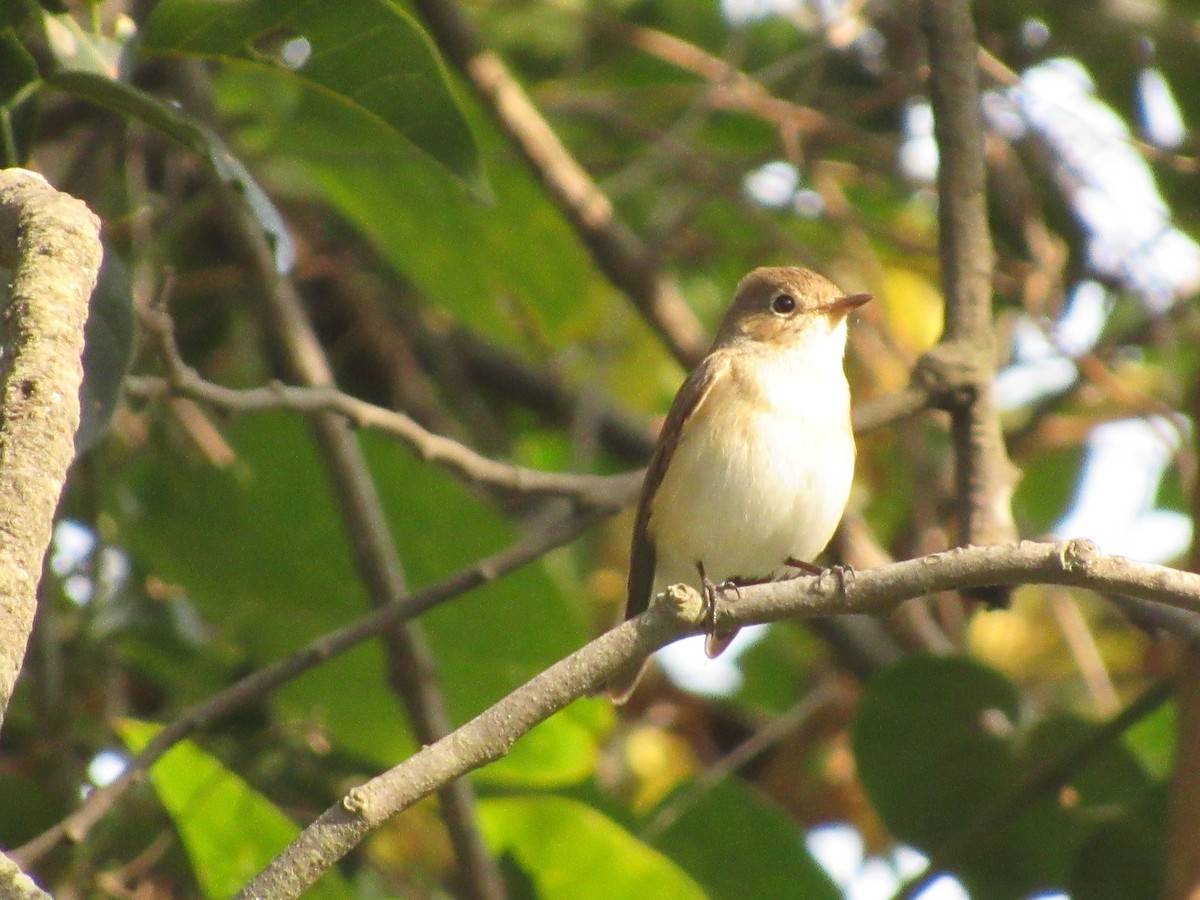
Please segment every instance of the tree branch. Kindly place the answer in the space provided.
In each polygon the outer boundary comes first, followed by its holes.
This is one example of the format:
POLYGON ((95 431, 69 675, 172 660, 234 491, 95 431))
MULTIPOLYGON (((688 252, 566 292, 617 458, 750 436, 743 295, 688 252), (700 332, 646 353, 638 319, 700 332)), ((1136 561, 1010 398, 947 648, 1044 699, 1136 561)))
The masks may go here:
POLYGON ((54 514, 74 452, 74 435, 78 426, 84 327, 102 256, 98 220, 81 201, 55 190, 38 174, 18 169, 0 171, 0 265, 12 271, 8 300, 3 309, 0 367, 0 507, 4 512, 0 530, 0 727, 12 696, 33 623, 44 556, 51 538, 54 514))
POLYGON ((707 342, 701 326, 674 283, 661 274, 649 250, 615 211, 611 202, 564 145, 497 54, 486 50, 456 0, 416 0, 416 5, 442 51, 464 72, 473 88, 517 147, 590 251, 602 272, 634 305, 681 363, 690 369, 704 354, 707 342))
MULTIPOLYGON (((995 371, 991 289, 994 254, 988 228, 983 126, 978 87, 978 54, 969 0, 923 0, 921 9, 931 68, 930 93, 939 157, 938 182, 939 247, 946 312, 943 342, 923 360, 925 373, 942 382, 941 403, 951 414, 957 490, 960 543, 981 545, 1011 540, 1017 535, 1010 504, 1018 473, 1007 456, 992 385, 995 371)), ((1002 603, 1003 597, 983 593, 981 599, 1002 603)))
MULTIPOLYGON (((316 413, 309 419, 347 532, 355 565, 373 606, 382 607, 407 593, 404 571, 370 469, 347 420, 335 413, 316 413)), ((334 388, 333 372, 292 282, 277 271, 272 250, 247 205, 226 191, 226 210, 235 238, 247 253, 251 275, 256 284, 267 333, 279 344, 290 377, 309 387, 334 388)), ((423 744, 435 741, 452 729, 437 679, 434 658, 418 622, 411 621, 382 635, 387 657, 389 682, 405 704, 413 731, 423 744)), ((465 880, 464 886, 474 900, 503 900, 505 893, 499 870, 484 844, 475 815, 474 793, 468 781, 458 781, 440 786, 441 812, 465 880)))
MULTIPOLYGON (((264 387, 238 390, 209 382, 183 360, 176 346, 169 317, 157 309, 143 312, 143 325, 158 347, 166 377, 129 376, 124 384, 130 394, 147 399, 169 393, 198 401, 222 411, 237 414, 283 409, 303 414, 336 413, 357 427, 378 430, 406 443, 424 460, 439 463, 466 483, 482 485, 514 495, 564 497, 579 507, 614 512, 634 502, 644 476, 644 469, 613 476, 542 471, 492 459, 453 439, 431 432, 403 413, 372 404, 331 387, 296 387, 276 382, 264 387)), ((866 433, 915 414, 928 405, 929 393, 915 384, 893 394, 871 399, 853 410, 855 433, 866 433)))
POLYGON ((504 755, 521 735, 580 696, 601 689, 613 675, 668 642, 716 626, 719 630, 788 618, 882 612, 907 599, 939 591, 991 585, 1043 582, 1121 593, 1192 611, 1200 610, 1200 575, 1101 554, 1091 541, 1075 540, 1052 544, 1029 542, 957 549, 861 572, 831 571, 821 575, 740 588, 735 599, 720 594, 711 612, 695 589, 677 584, 658 596, 648 612, 609 631, 539 675, 442 740, 354 790, 318 818, 238 895, 242 898, 295 898, 378 825, 444 784, 504 755))
POLYGON ((165 379, 129 377, 126 382, 131 393, 145 397, 166 393, 191 398, 232 414, 282 409, 312 415, 334 412, 356 426, 378 430, 399 439, 413 449, 424 460, 438 463, 467 483, 483 485, 516 495, 565 497, 581 507, 615 511, 633 502, 640 486, 642 472, 633 472, 617 476, 546 472, 492 459, 450 438, 430 432, 404 413, 377 406, 328 386, 316 387, 295 387, 276 383, 261 388, 238 390, 211 383, 184 362, 175 343, 168 315, 158 310, 147 310, 143 315, 143 325, 157 345, 165 370, 165 379))
POLYGON ((5 854, 0 853, 0 896, 8 900, 52 900, 51 895, 44 891, 5 854))
MULTIPOLYGON (((1200 895, 1200 855, 1197 851, 1197 843, 1200 839, 1200 642, 1194 633, 1183 645, 1177 665, 1175 763, 1170 786, 1165 844, 1165 870, 1162 900, 1192 900, 1200 895)), ((1200 533, 1193 532, 1189 563, 1193 571, 1200 571, 1200 533)), ((1193 479, 1191 491, 1191 509, 1194 523, 1200 508, 1200 480, 1193 479)), ((1191 411, 1193 418, 1200 413, 1200 392, 1193 383, 1191 411)), ((1192 449, 1200 455, 1200 437, 1193 426, 1192 449)))
POLYGON ((14 856, 25 865, 31 865, 65 838, 78 843, 130 788, 140 782, 152 765, 176 743, 268 695, 280 686, 368 640, 447 601, 494 580, 537 559, 549 551, 572 541, 602 517, 595 511, 552 523, 545 529, 517 540, 511 546, 419 591, 397 599, 337 631, 319 637, 305 647, 267 667, 245 677, 220 692, 183 712, 156 734, 146 747, 129 761, 120 778, 91 792, 73 813, 15 851, 14 856))

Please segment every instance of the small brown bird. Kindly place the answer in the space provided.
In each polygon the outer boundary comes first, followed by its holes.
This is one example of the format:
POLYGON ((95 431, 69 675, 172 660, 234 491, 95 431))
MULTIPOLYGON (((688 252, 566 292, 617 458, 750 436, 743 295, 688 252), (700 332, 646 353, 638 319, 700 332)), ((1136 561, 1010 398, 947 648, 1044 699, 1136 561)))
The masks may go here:
MULTIPOLYGON (((642 488, 634 527, 625 619, 645 612, 653 595, 673 583, 689 583, 710 595, 719 583, 745 584, 781 577, 790 569, 820 571, 810 561, 826 547, 844 511, 853 478, 855 446, 851 425, 849 387, 843 370, 847 314, 872 298, 866 294, 844 295, 829 280, 805 268, 758 268, 743 279, 708 354, 682 385, 666 418, 642 488)), ((644 665, 615 677, 607 692, 618 703, 629 699, 644 665)), ((733 639, 734 632, 708 634, 706 653, 715 658, 733 639)))

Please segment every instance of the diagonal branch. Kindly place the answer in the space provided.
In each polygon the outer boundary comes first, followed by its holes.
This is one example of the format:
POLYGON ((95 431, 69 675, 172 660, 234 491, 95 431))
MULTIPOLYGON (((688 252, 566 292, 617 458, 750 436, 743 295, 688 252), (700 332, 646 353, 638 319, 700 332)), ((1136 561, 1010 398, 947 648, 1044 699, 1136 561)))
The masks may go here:
POLYGON ((164 727, 142 751, 132 758, 118 779, 90 793, 72 814, 16 850, 14 854, 25 866, 34 863, 65 838, 78 843, 129 789, 140 782, 152 765, 176 743, 268 695, 279 687, 360 644, 455 597, 490 582, 545 555, 549 551, 569 543, 602 517, 593 512, 550 523, 543 531, 519 539, 509 547, 423 589, 397 599, 337 631, 322 636, 296 652, 248 676, 184 712, 164 727))
POLYGON ((98 220, 82 202, 59 192, 36 173, 13 168, 0 173, 0 265, 12 271, 2 322, 3 347, 0 356, 0 506, 4 516, 0 531, 0 726, 10 701, 32 625, 44 554, 50 541, 54 514, 74 451, 74 435, 79 422, 79 391, 83 376, 82 355, 89 297, 96 281, 102 255, 98 220))
POLYGON ((689 368, 700 360, 707 344, 701 325, 685 302, 677 286, 660 272, 650 251, 618 215, 611 202, 564 145, 498 55, 485 49, 474 29, 455 0, 416 0, 416 5, 442 51, 462 70, 479 96, 520 151, 590 251, 604 275, 627 296, 680 362, 689 368))
MULTIPOLYGON (((356 568, 373 605, 381 608, 407 592, 405 575, 373 478, 361 448, 347 421, 336 413, 314 413, 310 421, 349 540, 356 568)), ((226 195, 226 211, 238 246, 244 247, 260 301, 266 331, 280 347, 286 367, 294 380, 311 387, 334 388, 333 372, 292 281, 277 271, 273 253, 249 208, 238 198, 226 195)), ((406 707, 413 730, 421 743, 433 742, 452 729, 438 682, 434 658, 418 622, 410 622, 381 635, 386 649, 389 681, 406 707)), ((439 787, 441 812, 472 900, 502 900, 506 893, 499 869, 487 850, 476 818, 474 793, 469 783, 462 779, 439 787)))
POLYGON ((355 789, 312 823, 238 895, 242 898, 294 898, 379 825, 444 784, 504 755, 520 736, 579 697, 602 688, 613 675, 668 642, 715 627, 722 629, 788 618, 883 612, 908 599, 940 591, 1002 584, 1051 583, 1125 594, 1187 610, 1200 611, 1200 575, 1101 554, 1091 541, 1075 540, 1052 544, 1029 542, 957 549, 857 573, 845 571, 739 588, 735 600, 720 595, 711 611, 694 589, 677 584, 658 596, 648 612, 609 631, 545 671, 442 740, 424 748, 404 762, 355 789))
MULTIPOLYGON (((0 648, 0 726, 4 720, 22 665, 37 606, 37 592, 52 531, 55 512, 74 453, 74 436, 79 423, 79 393, 83 376, 82 357, 89 298, 96 282, 102 256, 98 220, 81 201, 57 191, 38 174, 18 169, 0 171, 0 266, 11 270, 0 330, 0 648)), ((27 898, 47 896, 7 858, 0 854, 0 895, 27 898)))
POLYGON ((379 430, 403 441, 425 460, 439 463, 467 483, 483 485, 516 495, 565 497, 582 507, 614 511, 634 501, 641 479, 640 471, 617 476, 546 472, 492 459, 461 443, 428 430, 403 413, 374 405, 330 386, 298 387, 276 383, 260 388, 241 390, 229 388, 207 381, 183 360, 174 341, 169 317, 158 309, 143 312, 143 325, 158 347, 165 371, 165 379, 131 377, 125 382, 131 393, 141 396, 169 393, 199 401, 229 413, 246 413, 282 409, 310 415, 336 413, 354 426, 379 430))

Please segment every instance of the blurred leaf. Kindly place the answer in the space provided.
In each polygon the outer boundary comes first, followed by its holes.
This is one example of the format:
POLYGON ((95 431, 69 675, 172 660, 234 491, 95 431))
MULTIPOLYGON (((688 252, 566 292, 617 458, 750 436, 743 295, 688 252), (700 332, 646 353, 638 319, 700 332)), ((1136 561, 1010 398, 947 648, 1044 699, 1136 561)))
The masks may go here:
POLYGON ((595 339, 597 317, 610 315, 611 290, 596 278, 585 252, 557 209, 487 121, 472 107, 474 124, 488 158, 495 203, 477 204, 439 173, 432 162, 395 141, 382 141, 370 120, 315 90, 294 91, 285 99, 273 92, 271 80, 255 72, 229 71, 219 80, 220 95, 230 114, 257 123, 245 130, 244 143, 285 163, 276 177, 281 185, 295 184, 297 162, 323 196, 365 235, 396 270, 414 283, 426 298, 445 307, 465 325, 511 344, 560 345, 579 333, 595 339))
POLYGON ((526 796, 479 801, 480 820, 488 843, 496 854, 510 853, 537 887, 540 900, 640 900, 651 897, 666 900, 702 899, 707 894, 667 857, 643 844, 599 811, 566 797, 526 796))
POLYGON ((1166 860, 1160 829, 1147 828, 1145 822, 1123 821, 1102 825, 1096 829, 1079 853, 1069 887, 1071 900, 1129 900, 1133 898, 1161 898, 1166 860))
MULTIPOLYGON (((1068 785, 1075 793, 1070 802, 1070 808, 1074 814, 1085 817, 1091 814, 1109 814, 1116 808, 1133 806, 1142 800, 1152 788, 1152 782, 1132 751, 1122 743, 1109 743, 1093 751, 1085 762, 1074 771, 1068 785)), ((1060 714, 1046 717, 1039 722, 1022 744, 1021 758, 1032 767, 1057 759, 1067 749, 1081 745, 1097 732, 1097 725, 1072 715, 1060 714)))
POLYGON ((165 0, 154 8, 143 37, 146 51, 195 55, 231 63, 250 63, 266 68, 278 78, 301 81, 322 90, 330 99, 369 118, 377 130, 419 148, 481 194, 487 190, 474 137, 447 83, 447 74, 432 42, 414 18, 386 0, 360 0, 353 4, 296 3, 292 0, 243 0, 234 4, 220 0, 165 0))
POLYGON ((827 874, 809 854, 800 828, 784 811, 759 798, 738 781, 725 781, 706 792, 698 802, 686 809, 655 843, 695 878, 713 900, 741 900, 748 897, 763 900, 803 897, 807 900, 836 899, 841 895, 827 874))
POLYGON ((91 72, 65 71, 54 74, 47 80, 50 85, 115 112, 138 120, 165 133, 203 156, 219 179, 233 189, 245 200, 271 244, 277 271, 284 273, 290 271, 295 259, 295 250, 282 215, 245 167, 229 150, 212 130, 178 109, 136 88, 91 72))
POLYGON ((1017 694, 1011 683, 992 671, 964 658, 912 657, 884 671, 871 682, 860 709, 853 737, 860 777, 874 805, 898 838, 936 855, 944 847, 956 847, 955 870, 976 900, 1025 896, 1037 891, 1063 889, 1077 864, 1076 856, 1099 824, 1136 813, 1151 795, 1153 784, 1133 753, 1120 742, 1095 747, 1075 766, 1061 791, 1024 796, 1022 806, 966 847, 960 845, 964 830, 1025 790, 1030 780, 1087 742, 1100 726, 1072 716, 1060 715, 1044 719, 1017 745, 1010 738, 1016 732, 1017 694))
POLYGON ((925 848, 935 847, 958 831, 1017 782, 1018 769, 999 728, 1015 727, 1019 698, 1012 684, 995 672, 965 658, 914 656, 882 671, 869 683, 855 722, 853 744, 861 779, 874 805, 899 838, 925 848))
MULTIPOLYGON (((128 41, 111 38, 83 30, 70 13, 54 14, 46 11, 43 15, 43 24, 48 44, 59 72, 86 73, 107 79, 119 79, 122 67, 122 58, 128 41)), ((130 29, 129 37, 134 33, 130 29)))
POLYGON ((81 387, 81 420, 75 439, 76 453, 82 453, 94 445, 106 432, 120 397, 122 383, 132 361, 135 325, 131 282, 125 264, 110 246, 106 248, 96 287, 90 299, 83 357, 84 378, 81 387))
POLYGON ((28 157, 36 123, 36 105, 33 94, 40 82, 36 63, 17 36, 12 27, 0 29, 0 164, 6 167, 21 166, 28 157))
POLYGON ((600 741, 611 728, 614 715, 611 704, 603 699, 580 700, 538 725, 518 740, 504 757, 481 770, 478 776, 489 784, 528 788, 552 788, 577 783, 593 775, 600 750, 600 741), (598 728, 597 718, 605 723, 598 728))
POLYGON ((40 9, 34 0, 0 0, 0 28, 10 28, 19 29, 32 19, 35 14, 40 14, 40 9))
MULTIPOLYGON (((207 897, 220 898, 232 896, 298 835, 299 829, 281 810, 191 741, 183 741, 171 749, 151 768, 150 777, 158 796, 174 822, 190 858, 198 881, 207 897)), ((127 719, 117 722, 117 729, 131 752, 138 752, 159 732, 160 726, 127 719)), ((353 892, 335 867, 322 877, 304 896, 330 900, 353 897, 353 892)))
MULTIPOLYGON (((1018 696, 1014 686, 999 674, 966 658, 914 656, 883 671, 870 682, 855 724, 853 741, 860 777, 873 804, 897 838, 935 855, 945 845, 955 846, 961 832, 1016 791, 1023 773, 1008 739, 1017 722, 1018 696)), ((1068 823, 1052 798, 1036 798, 1012 821, 986 835, 955 859, 955 870, 975 900, 1023 896, 1033 891, 1059 887, 1065 879, 1078 830, 1068 832, 1068 823)))
POLYGON ((1023 476, 1017 486, 1013 503, 1024 533, 1047 534, 1066 512, 1077 488, 1082 462, 1082 448, 1067 448, 1059 450, 1044 450, 1022 461, 1023 476))
MULTIPOLYGON (((896 345, 905 352, 911 363, 935 344, 941 335, 943 324, 943 303, 939 288, 918 272, 890 265, 883 272, 881 299, 886 316, 888 331, 896 345)), ((903 374, 903 381, 879 385, 885 390, 898 390, 907 380, 907 367, 903 374)))
POLYGON ((1174 768, 1177 738, 1177 710, 1174 704, 1165 704, 1150 715, 1139 721, 1125 733, 1125 743, 1137 757, 1144 770, 1154 777, 1162 779, 1168 778, 1174 768))

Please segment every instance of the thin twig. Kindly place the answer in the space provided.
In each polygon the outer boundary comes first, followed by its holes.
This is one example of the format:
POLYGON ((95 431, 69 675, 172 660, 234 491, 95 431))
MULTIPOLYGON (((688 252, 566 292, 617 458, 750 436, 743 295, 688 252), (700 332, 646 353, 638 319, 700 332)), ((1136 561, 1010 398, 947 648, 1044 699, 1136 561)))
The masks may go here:
MULTIPOLYGON (((619 33, 633 46, 659 59, 704 78, 709 84, 708 102, 715 108, 745 112, 773 125, 779 130, 781 142, 785 148, 794 148, 800 135, 826 134, 849 141, 852 146, 872 153, 878 158, 892 160, 896 151, 895 143, 843 122, 819 110, 777 97, 756 79, 722 59, 679 37, 660 30, 642 26, 631 26, 621 22, 608 22, 605 26, 619 33)), ((790 151, 789 156, 798 162, 799 154, 790 151)))
POLYGON ((1051 589, 1048 598, 1050 606, 1068 649, 1075 662, 1097 712, 1103 716, 1113 715, 1120 707, 1120 700, 1097 641, 1075 598, 1067 591, 1060 589, 1051 589))
POLYGON ((933 592, 989 585, 1043 582, 1123 593, 1190 610, 1200 610, 1200 575, 1101 554, 1091 541, 1075 540, 1052 544, 1029 542, 960 548, 855 574, 834 573, 739 588, 737 599, 718 596, 711 610, 694 589, 677 584, 658 596, 648 612, 611 630, 543 672, 450 735, 351 792, 312 823, 244 889, 239 898, 295 898, 376 827, 444 784, 504 755, 518 738, 581 695, 598 690, 616 673, 670 641, 715 626, 722 629, 788 618, 882 612, 905 600, 933 592))
POLYGON ((170 320, 162 311, 148 310, 143 315, 143 325, 158 345, 166 377, 129 377, 125 383, 131 394, 143 397, 171 394, 191 398, 232 414, 286 409, 303 414, 336 413, 357 427, 379 430, 400 440, 412 448, 424 460, 438 463, 468 483, 486 485, 512 494, 566 497, 581 506, 603 510, 619 510, 634 500, 640 484, 641 471, 618 476, 546 472, 491 459, 452 439, 430 432, 405 414, 374 405, 330 386, 306 387, 288 386, 277 382, 265 387, 237 390, 209 382, 182 360, 172 335, 170 320))
MULTIPOLYGON (((186 397, 234 415, 283 409, 304 414, 337 413, 355 426, 381 431, 409 445, 422 459, 438 463, 467 483, 482 485, 516 495, 565 497, 580 507, 615 512, 634 501, 645 470, 637 470, 613 476, 542 471, 492 459, 453 439, 431 432, 405 414, 372 404, 332 387, 297 387, 276 382, 259 388, 233 389, 206 380, 183 360, 173 338, 170 319, 159 310, 145 310, 142 317, 143 326, 158 345, 165 376, 128 376, 124 385, 132 396, 148 399, 169 395, 186 397)), ((928 393, 916 384, 894 393, 869 400, 854 409, 855 433, 864 434, 917 414, 928 405, 928 393)))

